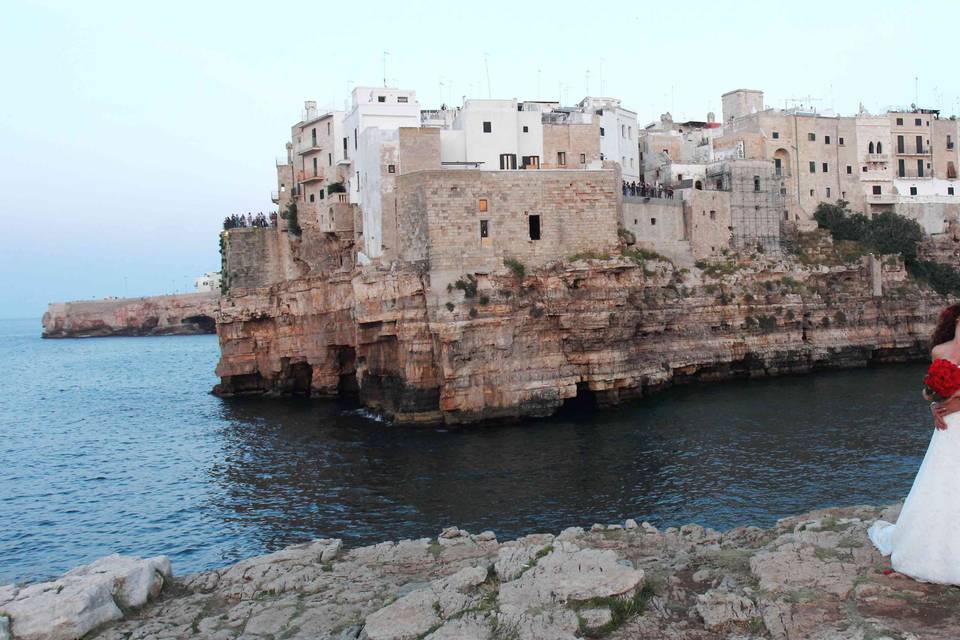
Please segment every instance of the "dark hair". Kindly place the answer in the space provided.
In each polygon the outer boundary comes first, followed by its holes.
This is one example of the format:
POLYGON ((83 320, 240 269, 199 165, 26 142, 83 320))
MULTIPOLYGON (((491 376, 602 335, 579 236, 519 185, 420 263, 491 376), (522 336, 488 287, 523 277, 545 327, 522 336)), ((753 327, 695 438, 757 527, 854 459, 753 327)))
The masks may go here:
POLYGON ((955 336, 957 322, 960 317, 960 304, 954 304, 945 308, 941 313, 931 339, 931 346, 933 347, 953 340, 955 336))

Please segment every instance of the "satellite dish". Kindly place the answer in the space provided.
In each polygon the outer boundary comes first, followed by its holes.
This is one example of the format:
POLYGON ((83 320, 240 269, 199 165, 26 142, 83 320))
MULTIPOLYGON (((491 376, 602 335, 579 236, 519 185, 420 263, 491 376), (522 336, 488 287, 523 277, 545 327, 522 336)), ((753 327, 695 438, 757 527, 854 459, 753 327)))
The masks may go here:
POLYGON ((910 105, 912 110, 916 110, 916 108, 917 108, 915 103, 911 103, 911 105, 910 105))

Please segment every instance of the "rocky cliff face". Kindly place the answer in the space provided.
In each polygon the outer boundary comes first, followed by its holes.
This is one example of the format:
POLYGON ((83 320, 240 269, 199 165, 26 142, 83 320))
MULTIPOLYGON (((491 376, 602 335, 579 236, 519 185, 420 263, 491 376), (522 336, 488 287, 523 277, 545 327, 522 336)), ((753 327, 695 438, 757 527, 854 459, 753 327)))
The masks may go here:
POLYGON ((742 376, 761 376, 925 358, 932 323, 945 300, 910 280, 899 261, 840 257, 826 238, 819 238, 790 260, 740 255, 685 270, 651 254, 625 252, 623 256, 580 255, 520 277, 511 271, 465 276, 445 290, 432 289, 427 268, 381 270, 371 267, 281 282, 265 287, 232 290, 223 302, 219 328, 222 357, 217 369, 219 394, 262 393, 357 394, 361 402, 401 423, 437 422, 456 424, 492 419, 550 415, 574 397, 609 405, 676 383, 742 376))
POLYGON ((215 333, 219 301, 219 294, 214 292, 149 297, 54 303, 50 305, 42 320, 44 338, 64 338, 120 336, 174 335, 215 333))
POLYGON ((626 522, 524 536, 513 541, 498 541, 493 531, 472 534, 451 526, 435 538, 389 542, 348 550, 336 539, 317 540, 209 572, 169 580, 169 567, 144 575, 130 570, 161 565, 163 560, 122 562, 124 571, 108 575, 87 571, 28 588, 0 587, 0 635, 19 640, 70 640, 103 623, 84 637, 102 640, 198 638, 202 639, 479 640, 573 640, 579 638, 703 640, 773 638, 779 640, 862 640, 866 638, 957 638, 959 594, 955 587, 920 583, 890 570, 868 539, 866 529, 878 517, 895 521, 899 506, 886 509, 867 507, 828 509, 780 520, 774 528, 738 527, 722 533, 694 524, 660 531, 647 523, 626 522), (106 602, 111 614, 95 621, 93 603, 106 602), (132 612, 128 605, 139 606, 165 584, 159 600, 132 612), (138 599, 119 598, 137 586, 138 599), (113 601, 127 603, 121 613, 113 601))

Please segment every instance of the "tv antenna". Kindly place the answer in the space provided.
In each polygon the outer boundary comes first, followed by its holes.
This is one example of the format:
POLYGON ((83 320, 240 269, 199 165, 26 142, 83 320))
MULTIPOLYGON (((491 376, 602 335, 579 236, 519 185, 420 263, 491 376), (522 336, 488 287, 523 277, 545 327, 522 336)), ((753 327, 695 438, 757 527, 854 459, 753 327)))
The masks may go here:
POLYGON ((390 53, 387 51, 383 51, 383 85, 385 88, 388 86, 387 79, 387 57, 390 53))
POLYGON ((485 51, 484 56, 484 61, 488 91, 488 99, 492 99, 492 93, 491 89, 489 69, 488 59, 488 55, 485 51))

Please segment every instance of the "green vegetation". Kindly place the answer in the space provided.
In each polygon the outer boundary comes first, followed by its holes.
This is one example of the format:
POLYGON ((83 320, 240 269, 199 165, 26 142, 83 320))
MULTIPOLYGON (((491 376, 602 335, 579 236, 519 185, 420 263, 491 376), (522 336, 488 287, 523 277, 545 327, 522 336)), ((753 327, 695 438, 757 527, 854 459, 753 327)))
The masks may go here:
POLYGON ((471 307, 469 312, 468 314, 470 318, 475 318, 478 316, 478 312, 476 308, 475 307, 471 307))
POLYGON ((850 211, 847 202, 841 200, 834 204, 822 203, 818 206, 814 216, 819 225, 830 232, 834 239, 841 257, 856 258, 868 252, 883 255, 899 254, 903 258, 907 271, 916 279, 926 283, 942 295, 960 294, 960 273, 951 266, 919 258, 919 248, 925 234, 917 222, 890 212, 879 213, 871 218, 850 211))
POLYGON ((327 193, 328 195, 336 193, 345 193, 346 189, 344 183, 341 181, 339 182, 332 183, 327 186, 327 193))
POLYGON ((299 224, 297 214, 298 216, 297 206, 295 201, 291 201, 283 212, 281 212, 281 218, 287 221, 287 225, 289 232, 297 236, 302 235, 302 229, 299 224))
POLYGON ((587 628, 582 618, 580 620, 580 633, 590 637, 602 637, 611 633, 636 616, 641 615, 650 599, 655 595, 653 589, 646 585, 644 587, 635 591, 632 596, 626 598, 616 597, 598 597, 585 600, 573 601, 569 603, 574 612, 586 609, 609 608, 612 616, 611 620, 600 628, 587 628))
POLYGON ((625 250, 623 252, 624 257, 632 260, 638 264, 641 265, 648 261, 661 261, 673 264, 671 260, 665 256, 655 251, 642 248, 635 248, 637 249, 625 250))
POLYGON ((477 280, 475 276, 471 274, 467 274, 464 278, 459 279, 453 284, 454 288, 462 290, 466 298, 472 298, 476 296, 477 292, 477 280))
POLYGON ((701 259, 695 262, 695 267, 701 270, 707 276, 713 278, 718 279, 724 276, 734 274, 740 267, 734 260, 726 261, 715 261, 713 262, 701 259))
POLYGON ((503 262, 505 266, 509 268, 513 273, 516 277, 522 279, 525 275, 525 268, 524 264, 519 261, 515 259, 510 258, 506 258, 503 262))
POLYGON ((568 257, 569 262, 575 262, 579 260, 601 260, 605 261, 611 258, 610 254, 605 252, 600 252, 591 250, 579 252, 568 257))
POLYGON ((455 308, 455 305, 451 302, 447 302, 444 306, 448 309, 447 310, 452 312, 455 308))
POLYGON ((481 306, 485 306, 489 304, 490 300, 489 296, 485 295, 481 295, 479 298, 479 303, 481 306))

